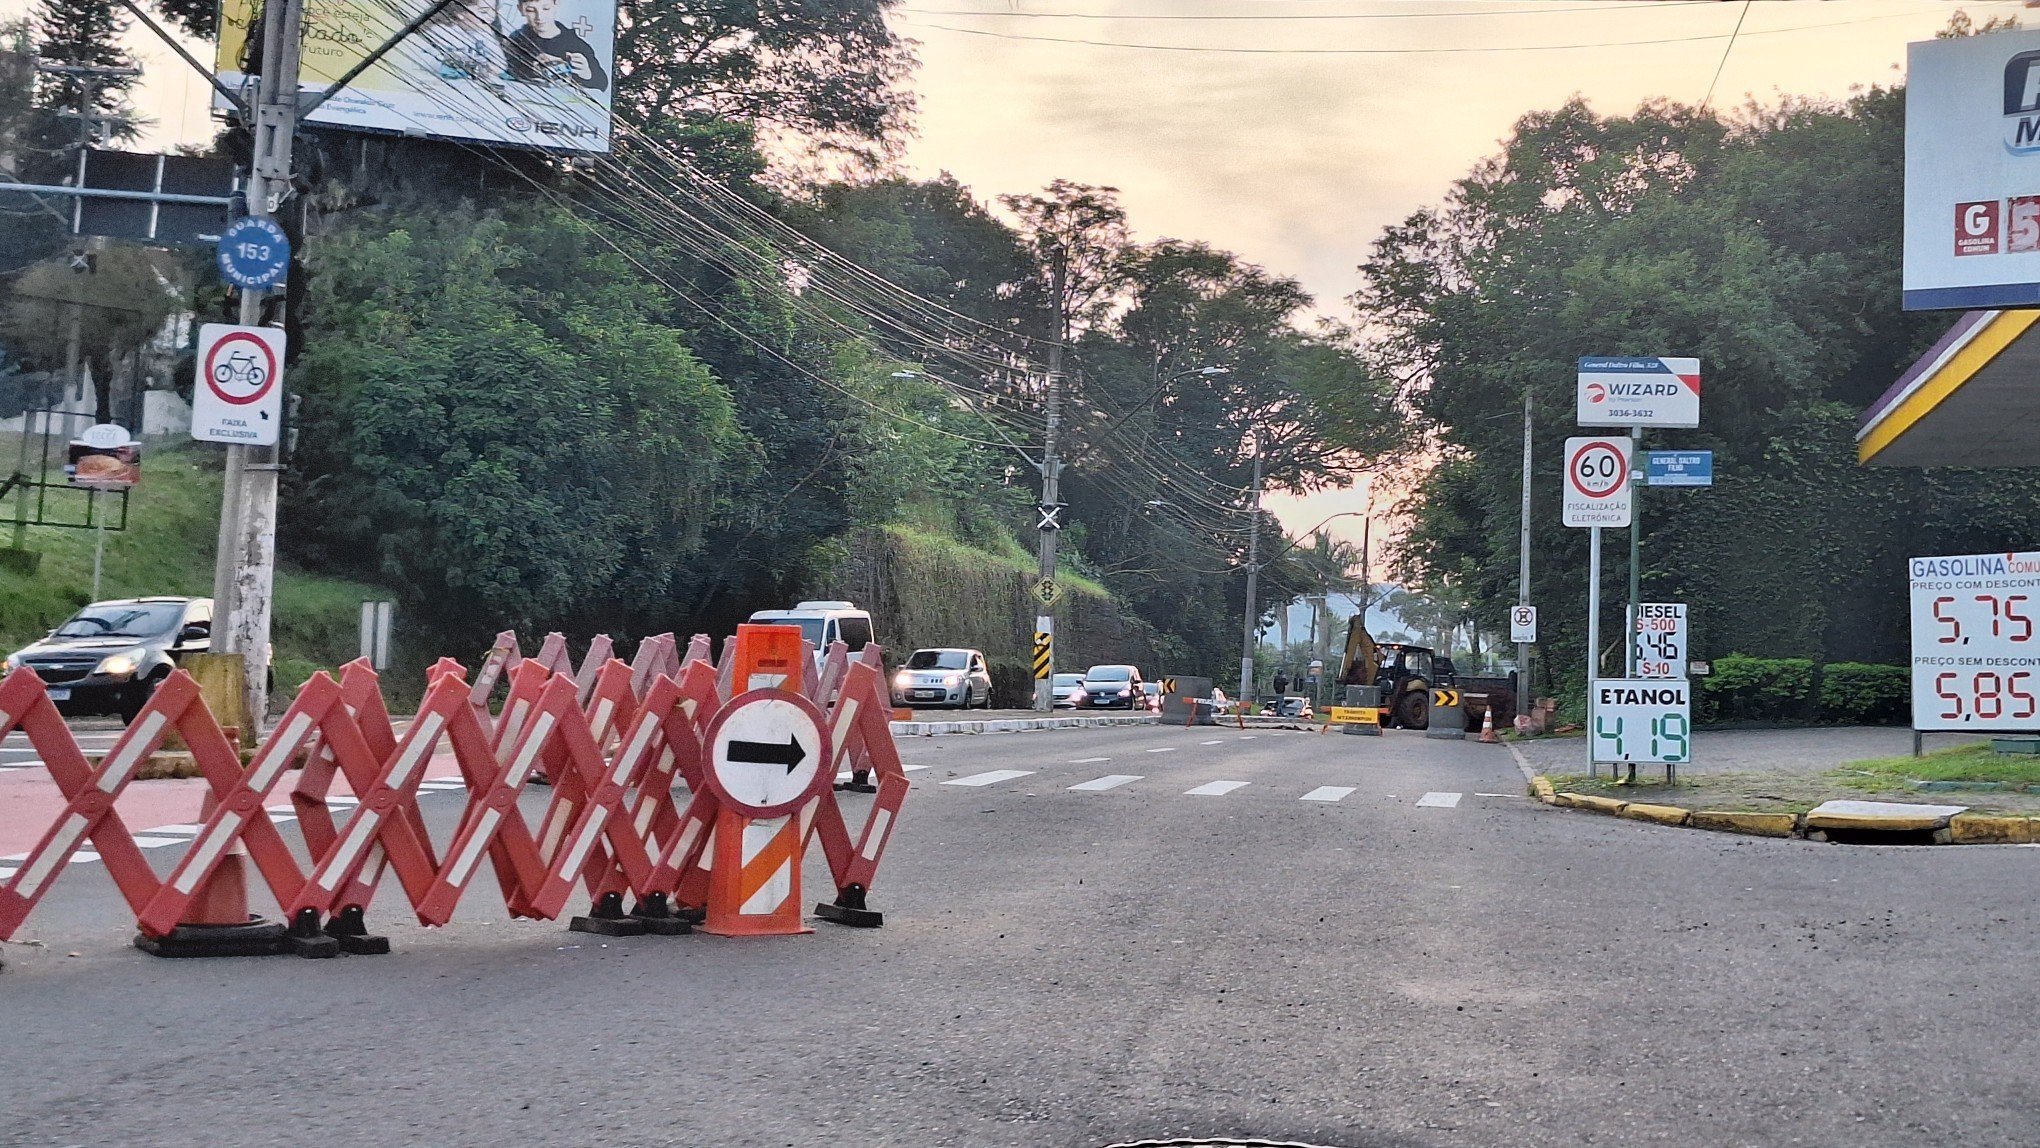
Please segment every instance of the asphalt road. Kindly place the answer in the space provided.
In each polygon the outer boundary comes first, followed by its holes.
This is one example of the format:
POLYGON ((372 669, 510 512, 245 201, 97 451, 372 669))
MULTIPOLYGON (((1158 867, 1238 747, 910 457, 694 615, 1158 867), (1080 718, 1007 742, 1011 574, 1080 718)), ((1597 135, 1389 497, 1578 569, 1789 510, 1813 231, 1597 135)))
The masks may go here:
MULTIPOLYGON (((418 1144, 1081 1146, 1214 1132, 1344 1146, 1655 1144, 2028 1144, 2040 1142, 2040 1042, 2033 1042, 2036 850, 2016 847, 1878 849, 1720 836, 1548 809, 1521 797, 1523 780, 1505 749, 1392 733, 1385 737, 1140 727, 907 740, 915 785, 872 899, 887 927, 779 939, 592 938, 538 922, 506 922, 483 879, 444 931, 399 923, 393 895, 376 916, 398 950, 385 957, 158 962, 124 946, 131 919, 94 865, 73 866, 25 930, 48 947, 9 946, 0 986, 0 1144, 262 1145, 299 1140, 418 1144), (1028 773, 978 786, 948 784, 1002 769, 1028 773), (1139 779, 1088 791, 1070 787, 1120 775, 1139 779)), ((461 798, 438 793, 423 804, 442 831, 461 798)), ((827 895, 822 870, 809 866, 808 901, 827 895)))

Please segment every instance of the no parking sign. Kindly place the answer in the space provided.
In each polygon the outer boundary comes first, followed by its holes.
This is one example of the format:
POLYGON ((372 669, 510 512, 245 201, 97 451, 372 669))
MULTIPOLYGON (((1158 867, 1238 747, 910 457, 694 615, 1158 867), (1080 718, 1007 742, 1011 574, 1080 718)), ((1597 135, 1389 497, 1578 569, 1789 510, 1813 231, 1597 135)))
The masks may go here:
POLYGON ((197 373, 192 402, 192 436, 195 440, 265 446, 278 443, 282 403, 282 371, 285 349, 285 332, 279 328, 208 324, 202 326, 198 342, 197 373))

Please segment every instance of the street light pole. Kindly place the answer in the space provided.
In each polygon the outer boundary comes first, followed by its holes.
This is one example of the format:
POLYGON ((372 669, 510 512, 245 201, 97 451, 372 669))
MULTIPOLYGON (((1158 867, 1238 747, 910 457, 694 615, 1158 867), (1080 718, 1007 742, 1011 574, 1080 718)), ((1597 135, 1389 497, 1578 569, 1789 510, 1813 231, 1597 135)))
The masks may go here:
POLYGON ((1253 697, 1255 651, 1258 619, 1256 599, 1259 568, 1258 531, 1263 460, 1260 442, 1257 435, 1254 445, 1253 481, 1251 486, 1249 549, 1245 595, 1246 599, 1239 687, 1239 696, 1244 703, 1253 697))
MULTIPOLYGON (((1530 582, 1532 460, 1533 442, 1532 394, 1527 385, 1524 392, 1523 419, 1521 513, 1519 545, 1519 585, 1518 606, 1530 606, 1530 582)), ((1530 643, 1520 641, 1517 645, 1517 696, 1521 699, 1531 687, 1529 668, 1530 643)), ((1518 713, 1526 712, 1519 706, 1518 713)))

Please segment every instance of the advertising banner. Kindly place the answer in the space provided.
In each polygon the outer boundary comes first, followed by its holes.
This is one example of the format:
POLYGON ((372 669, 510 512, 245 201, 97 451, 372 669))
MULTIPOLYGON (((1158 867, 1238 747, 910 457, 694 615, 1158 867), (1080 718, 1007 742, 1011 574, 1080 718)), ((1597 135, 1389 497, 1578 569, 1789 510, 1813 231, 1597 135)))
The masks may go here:
MULTIPOLYGON (((616 15, 615 0, 456 0, 314 112, 308 124, 569 152, 609 151, 616 15)), ((323 91, 429 6, 431 0, 306 0, 300 86, 307 93, 323 91)), ((222 0, 215 70, 221 82, 234 90, 253 90, 244 70, 251 41, 259 52, 258 0, 222 0)))
POLYGON ((2026 307, 2040 304, 2040 31, 2013 31, 1909 44, 1907 85, 1903 305, 1908 310, 2026 307))
POLYGON ((1623 357, 1585 356, 1578 360, 1577 419, 1580 426, 1605 426, 1695 428, 1700 424, 1700 360, 1689 357, 1623 357))
POLYGON ((2036 616, 2040 616, 2040 553, 2026 552, 1914 558, 1909 561, 1913 729, 1931 731, 2040 731, 2040 641, 2036 641, 2036 616))

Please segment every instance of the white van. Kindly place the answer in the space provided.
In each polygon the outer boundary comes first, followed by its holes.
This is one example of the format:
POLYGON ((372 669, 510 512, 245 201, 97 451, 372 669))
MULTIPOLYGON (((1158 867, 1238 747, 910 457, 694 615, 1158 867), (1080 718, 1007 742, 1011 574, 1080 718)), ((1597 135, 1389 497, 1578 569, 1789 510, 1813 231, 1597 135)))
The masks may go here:
POLYGON ((830 644, 841 639, 846 644, 850 656, 855 657, 874 639, 873 625, 869 613, 846 601, 803 601, 791 609, 757 611, 748 620, 753 624, 798 625, 805 639, 814 644, 818 656, 824 656, 830 644))

